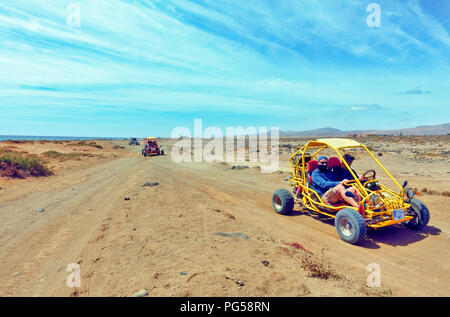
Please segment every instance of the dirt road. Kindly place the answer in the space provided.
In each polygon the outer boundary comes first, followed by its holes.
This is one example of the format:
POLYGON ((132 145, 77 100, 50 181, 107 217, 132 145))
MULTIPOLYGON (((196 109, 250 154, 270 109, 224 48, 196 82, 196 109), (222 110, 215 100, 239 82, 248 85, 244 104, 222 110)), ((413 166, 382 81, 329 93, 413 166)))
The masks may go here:
POLYGON ((431 211, 431 221, 424 232, 415 232, 399 226, 369 232, 367 240, 360 247, 347 244, 338 237, 332 221, 297 211, 290 216, 277 215, 272 209, 271 196, 274 189, 286 187, 283 174, 261 174, 255 169, 236 170, 219 163, 173 163, 169 155, 143 159, 139 147, 129 148, 129 153, 100 165, 70 170, 64 174, 0 190, 0 296, 129 296, 141 289, 147 289, 150 296, 347 296, 382 295, 405 296, 450 296, 450 258, 449 197, 435 196, 421 196, 431 211), (326 279, 314 278, 302 264, 305 252, 285 245, 295 241, 310 252, 330 263, 339 277, 326 279), (381 289, 369 289, 365 285, 369 273, 366 269, 370 263, 378 263, 381 269, 381 289), (69 288, 65 281, 70 274, 66 269, 70 263, 78 263, 81 269, 81 288, 69 288), (159 182, 157 186, 142 186, 147 182, 159 182))

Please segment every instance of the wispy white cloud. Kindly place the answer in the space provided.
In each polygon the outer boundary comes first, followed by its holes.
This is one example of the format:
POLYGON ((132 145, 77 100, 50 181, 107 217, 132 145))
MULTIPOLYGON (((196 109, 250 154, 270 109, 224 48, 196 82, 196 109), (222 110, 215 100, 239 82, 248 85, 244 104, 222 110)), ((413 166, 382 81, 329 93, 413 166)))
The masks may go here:
POLYGON ((405 92, 399 92, 396 94, 403 95, 424 95, 431 94, 431 91, 429 90, 424 90, 419 87, 414 87, 416 88, 406 90, 405 92))
POLYGON ((353 105, 346 108, 343 110, 350 111, 374 111, 381 110, 385 109, 381 106, 377 104, 360 104, 356 105, 353 105))
POLYGON ((423 12, 418 3, 417 0, 409 0, 408 3, 410 8, 416 15, 418 19, 422 26, 426 29, 426 33, 432 37, 445 45, 450 46, 450 39, 449 35, 447 31, 435 18, 431 17, 423 12))

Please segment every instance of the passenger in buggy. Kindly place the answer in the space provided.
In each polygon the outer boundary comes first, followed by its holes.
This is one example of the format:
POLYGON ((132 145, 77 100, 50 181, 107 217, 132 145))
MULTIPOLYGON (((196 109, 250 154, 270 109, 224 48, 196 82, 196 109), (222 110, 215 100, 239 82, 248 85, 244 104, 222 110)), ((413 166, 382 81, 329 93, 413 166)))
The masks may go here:
POLYGON ((328 164, 328 158, 325 156, 320 156, 318 162, 318 168, 313 171, 311 176, 312 180, 312 187, 322 199, 324 203, 335 204, 342 200, 349 204, 349 205, 359 209, 363 206, 358 205, 359 197, 355 189, 351 187, 347 189, 344 185, 350 180, 346 178, 341 180, 338 180, 333 172, 329 169, 328 164), (351 197, 344 194, 348 191, 352 192, 354 197, 351 197))

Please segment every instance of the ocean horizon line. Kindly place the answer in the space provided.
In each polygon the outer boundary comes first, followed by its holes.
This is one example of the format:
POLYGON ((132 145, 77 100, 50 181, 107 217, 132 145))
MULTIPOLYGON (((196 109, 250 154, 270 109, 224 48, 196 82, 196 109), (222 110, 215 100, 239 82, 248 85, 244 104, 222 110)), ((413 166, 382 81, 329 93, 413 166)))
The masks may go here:
POLYGON ((14 141, 25 140, 29 141, 31 140, 35 141, 44 140, 65 141, 70 140, 124 140, 129 138, 127 137, 97 137, 75 136, 48 136, 28 135, 0 135, 0 141, 6 141, 10 140, 14 141))

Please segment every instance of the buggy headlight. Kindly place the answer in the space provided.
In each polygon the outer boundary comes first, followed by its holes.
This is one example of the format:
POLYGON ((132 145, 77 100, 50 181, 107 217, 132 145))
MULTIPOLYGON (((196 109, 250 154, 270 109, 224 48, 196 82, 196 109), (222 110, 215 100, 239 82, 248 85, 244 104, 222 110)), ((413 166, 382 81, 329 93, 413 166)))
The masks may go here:
POLYGON ((375 181, 377 182, 369 182, 365 184, 365 186, 368 190, 372 191, 376 191, 381 189, 380 185, 379 187, 379 182, 375 181))
POLYGON ((408 198, 413 198, 415 194, 415 190, 412 188, 408 188, 405 193, 408 198))

